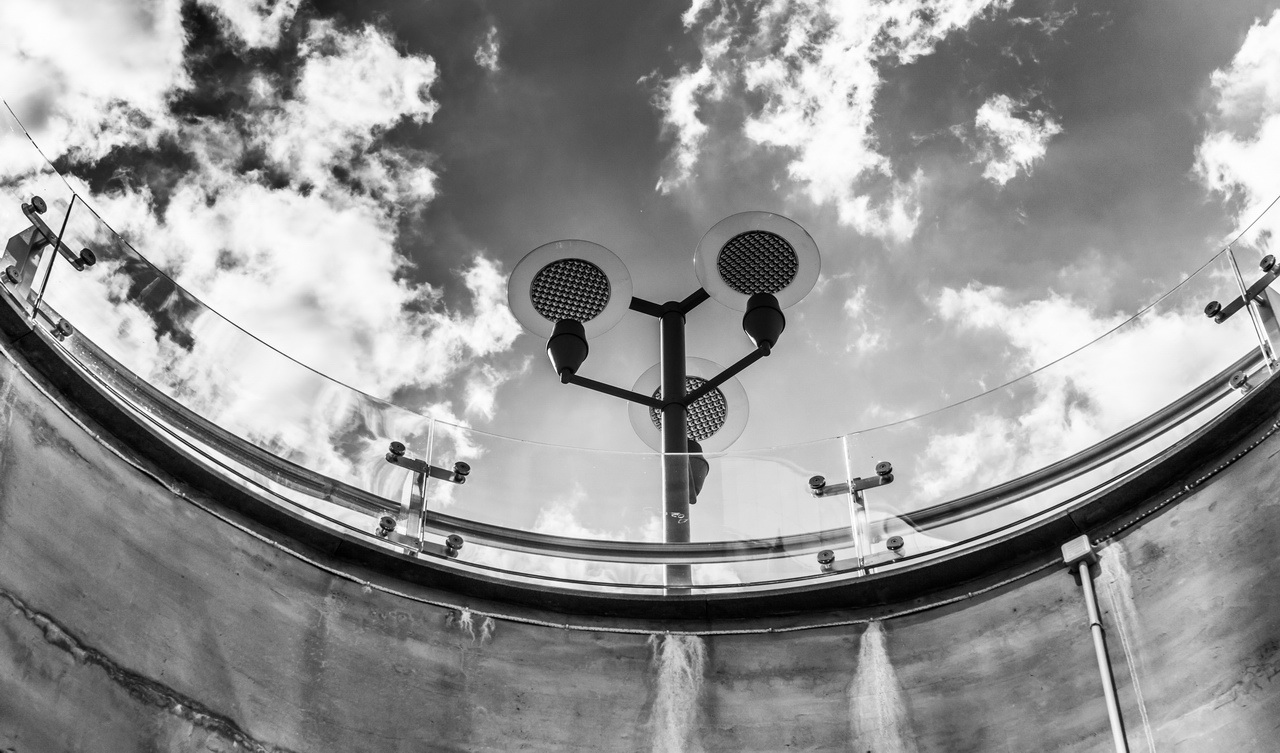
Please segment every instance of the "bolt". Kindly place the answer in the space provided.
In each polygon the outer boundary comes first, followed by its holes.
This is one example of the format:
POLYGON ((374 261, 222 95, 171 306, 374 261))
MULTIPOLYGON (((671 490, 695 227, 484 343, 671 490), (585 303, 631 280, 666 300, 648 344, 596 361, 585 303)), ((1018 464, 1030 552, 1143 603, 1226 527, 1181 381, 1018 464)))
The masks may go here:
POLYGON ((1274 255, 1267 254, 1261 261, 1259 266, 1264 273, 1270 273, 1276 264, 1276 259, 1274 255))
POLYGON ((30 204, 33 210, 38 214, 44 214, 47 210, 47 205, 44 199, 38 195, 33 197, 30 204))
POLYGON ((389 453, 396 457, 403 457, 406 452, 406 446, 402 443, 398 441, 391 441, 389 447, 389 453))
POLYGON ((808 480, 808 484, 811 490, 818 491, 824 488, 826 484, 825 476, 815 475, 808 480))
POLYGON ((895 535, 887 539, 886 546, 889 551, 896 552, 902 550, 905 543, 903 537, 895 535))
POLYGON ((1204 311, 1205 315, 1210 318, 1215 318, 1221 312, 1222 306, 1218 301, 1212 301, 1205 307, 1204 311))
POLYGON ((817 558, 818 562, 825 568, 833 564, 835 557, 834 550, 823 550, 818 553, 817 558))
POLYGON ((893 467, 891 463, 887 461, 883 461, 876 464, 875 469, 876 474, 882 477, 890 476, 893 471, 893 467))

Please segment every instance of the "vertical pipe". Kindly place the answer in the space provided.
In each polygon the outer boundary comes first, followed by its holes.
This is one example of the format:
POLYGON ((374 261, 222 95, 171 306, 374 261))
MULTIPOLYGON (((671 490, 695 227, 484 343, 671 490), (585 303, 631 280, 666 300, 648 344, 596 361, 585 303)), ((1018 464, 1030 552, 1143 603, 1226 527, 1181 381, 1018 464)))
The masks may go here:
MULTIPOLYGON (((660 347, 661 395, 664 404, 662 410, 662 452, 664 503, 664 543, 684 543, 690 541, 689 509, 690 505, 689 468, 687 437, 687 410, 681 402, 685 395, 685 349, 684 316, 675 306, 668 306, 661 318, 660 347)), ((687 588, 691 583, 691 565, 666 565, 667 590, 687 588)))
POLYGON ((1263 354, 1267 361, 1269 371, 1275 373, 1277 369, 1277 363, 1275 355, 1274 344, 1270 342, 1254 301, 1250 300, 1248 296, 1248 288, 1241 274, 1233 249, 1228 246, 1226 253, 1241 293, 1242 299, 1247 309, 1263 354))
POLYGON ((1082 562, 1077 568, 1084 595, 1097 662, 1102 681, 1116 753, 1129 753, 1122 717, 1116 694, 1114 678, 1108 656, 1093 584, 1091 565, 1087 562, 1082 562))

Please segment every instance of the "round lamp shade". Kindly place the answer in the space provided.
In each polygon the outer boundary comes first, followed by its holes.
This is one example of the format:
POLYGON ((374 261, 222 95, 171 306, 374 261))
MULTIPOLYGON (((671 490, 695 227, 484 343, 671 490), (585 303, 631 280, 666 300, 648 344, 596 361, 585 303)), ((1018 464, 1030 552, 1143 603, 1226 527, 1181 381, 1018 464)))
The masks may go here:
MULTIPOLYGON (((739 438, 745 429, 749 413, 747 397, 744 388, 736 378, 732 378, 689 406, 686 436, 700 443, 706 452, 718 452, 726 449, 739 438)), ((641 439, 654 450, 661 451, 661 411, 631 402, 629 409, 629 417, 633 428, 641 439)), ((696 389, 720 373, 724 369, 713 362, 699 358, 687 358, 686 363, 686 394, 696 389)), ((661 364, 656 364, 641 375, 633 388, 636 393, 661 397, 661 364)))
POLYGON ((820 256, 815 242, 803 228, 788 218, 768 212, 753 211, 733 215, 719 222, 706 233, 695 251, 695 269, 699 282, 712 298, 732 309, 745 312, 749 298, 755 293, 769 293, 776 297, 782 309, 799 302, 815 286, 820 270, 820 256))
POLYGON ((508 298, 510 307, 517 319, 528 331, 543 337, 551 336, 558 321, 571 320, 582 323, 587 339, 606 332, 618 323, 628 310, 632 296, 632 281, 625 264, 605 247, 583 240, 562 240, 543 245, 528 253, 514 268, 508 280, 508 298))

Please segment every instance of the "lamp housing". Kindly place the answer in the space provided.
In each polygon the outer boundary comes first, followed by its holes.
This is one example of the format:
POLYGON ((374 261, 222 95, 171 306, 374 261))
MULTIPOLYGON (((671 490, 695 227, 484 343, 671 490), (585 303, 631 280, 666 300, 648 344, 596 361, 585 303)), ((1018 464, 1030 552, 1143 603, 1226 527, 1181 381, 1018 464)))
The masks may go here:
POLYGON ((785 317, 775 296, 768 293, 754 293, 748 300, 747 308, 742 321, 743 330, 756 348, 772 349, 785 328, 785 317))
POLYGON ((584 326, 580 321, 564 319, 557 322, 547 344, 547 352, 553 368, 562 381, 575 374, 587 357, 589 350, 584 326))

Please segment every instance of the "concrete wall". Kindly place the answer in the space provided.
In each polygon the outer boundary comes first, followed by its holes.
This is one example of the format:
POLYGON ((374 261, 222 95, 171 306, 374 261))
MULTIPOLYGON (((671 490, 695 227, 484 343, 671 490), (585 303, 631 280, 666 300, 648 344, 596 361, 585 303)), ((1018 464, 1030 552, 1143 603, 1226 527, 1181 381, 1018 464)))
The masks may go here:
MULTIPOLYGON (((332 574, 208 514, 133 467, 59 411, 7 361, 0 360, 0 751, 455 751, 570 750, 593 751, 1106 751, 1111 741, 1079 589, 1068 574, 1055 566, 974 598, 883 622, 785 633, 710 636, 683 647, 690 672, 654 660, 663 644, 645 633, 662 626, 614 622, 637 633, 569 630, 476 618, 467 631, 459 613, 393 595, 332 574)), ((1099 587, 1133 750, 1144 750, 1148 727, 1160 751, 1274 750, 1280 734, 1280 564, 1276 557, 1280 528, 1280 438, 1272 438, 1210 482, 1111 544, 1099 587), (1128 668, 1133 664, 1145 698, 1145 726, 1128 668)), ((416 596, 456 602, 462 597, 384 581, 416 596)), ((847 620, 866 616, 853 607, 822 618, 847 620)), ((766 624, 734 623, 707 627, 760 628, 766 624)))

